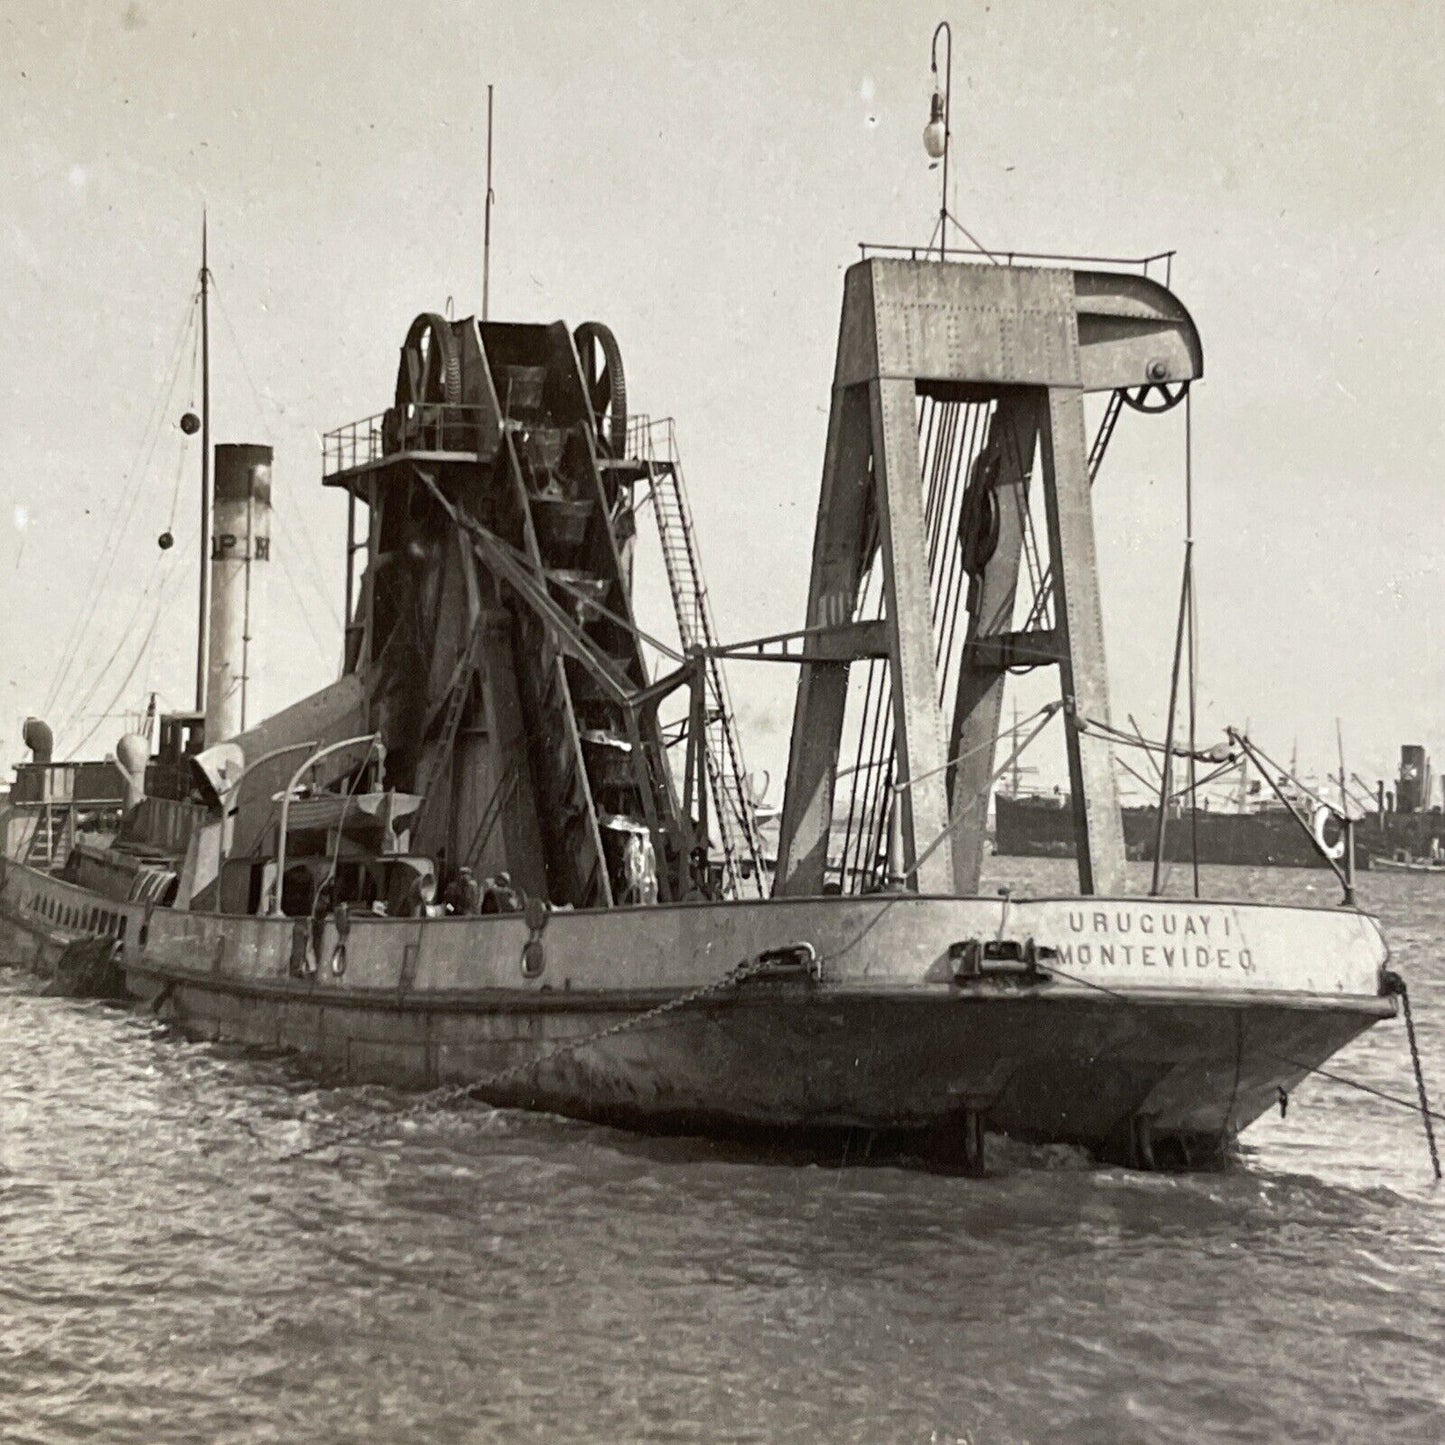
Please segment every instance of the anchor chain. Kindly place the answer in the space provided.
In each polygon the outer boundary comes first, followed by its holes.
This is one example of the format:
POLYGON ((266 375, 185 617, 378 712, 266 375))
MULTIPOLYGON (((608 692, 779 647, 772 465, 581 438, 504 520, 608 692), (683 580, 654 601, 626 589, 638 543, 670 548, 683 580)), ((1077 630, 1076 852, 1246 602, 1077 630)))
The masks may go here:
POLYGON ((559 1041, 543 1053, 490 1074, 425 1094, 408 1109, 374 1118, 315 1143, 281 1154, 275 1162, 287 1163, 383 1133, 401 1123, 428 1116, 524 1076, 540 1066, 648 1024, 679 1010, 732 990, 752 978, 803 969, 806 977, 815 982, 821 979, 822 962, 812 944, 804 942, 766 951, 740 962, 714 980, 604 1028, 578 1038, 559 1041))
POLYGON ((1404 977, 1389 969, 1381 977, 1385 991, 1401 997, 1413 1067, 1420 1105, 1420 1109, 1435 1179, 1441 1181, 1442 1171, 1432 1121, 1408 989, 1404 977))

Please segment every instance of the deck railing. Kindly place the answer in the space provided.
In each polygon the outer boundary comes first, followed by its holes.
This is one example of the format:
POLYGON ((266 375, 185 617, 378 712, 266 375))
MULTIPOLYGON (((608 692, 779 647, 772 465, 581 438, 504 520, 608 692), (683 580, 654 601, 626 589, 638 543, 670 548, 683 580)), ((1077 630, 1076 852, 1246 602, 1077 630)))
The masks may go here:
POLYGON ((480 451, 484 417, 491 410, 487 407, 434 404, 410 404, 343 425, 322 436, 323 476, 329 476, 363 467, 400 452, 414 452, 475 454, 480 451))
POLYGON ((1128 257, 1066 254, 949 246, 942 253, 937 246, 914 246, 899 244, 859 242, 862 260, 872 257, 906 258, 912 261, 942 259, 964 263, 1014 266, 1034 264, 1080 266, 1137 273, 1149 279, 1161 280, 1167 288, 1172 281, 1172 262, 1177 252, 1171 250, 1146 256, 1128 257))

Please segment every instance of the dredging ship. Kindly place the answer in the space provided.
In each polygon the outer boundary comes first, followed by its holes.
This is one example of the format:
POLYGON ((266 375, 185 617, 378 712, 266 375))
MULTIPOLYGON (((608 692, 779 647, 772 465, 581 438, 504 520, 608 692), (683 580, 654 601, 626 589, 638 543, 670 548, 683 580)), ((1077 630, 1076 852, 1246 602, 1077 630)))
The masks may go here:
MULTIPOLYGON (((0 885, 0 947, 71 985, 126 996, 194 1035, 293 1050, 339 1080, 464 1090, 481 1100, 651 1129, 766 1132, 789 1139, 854 1128, 955 1142, 976 1165, 986 1129, 1148 1164, 1216 1159, 1243 1127, 1358 1033, 1393 1013, 1380 928, 1361 911, 1123 895, 1126 853, 1115 786, 1090 487, 1120 414, 1172 406, 1202 370, 1201 341, 1183 304, 1155 278, 1105 266, 995 264, 941 252, 937 259, 873 253, 847 270, 804 626, 729 647, 715 642, 671 432, 627 420, 620 352, 608 328, 418 317, 405 338, 391 406, 325 437, 323 481, 348 501, 346 652, 340 679, 252 728, 242 726, 252 581, 269 554, 270 452, 260 447, 217 448, 206 709, 164 719, 158 751, 122 739, 102 803, 120 817, 89 835, 67 804, 63 866, 30 850, 38 824, 10 814, 0 885), (1020 663, 1057 669, 1071 781, 1068 809, 1080 889, 1066 897, 984 896, 979 889, 1005 676, 1020 663), (721 667, 743 657, 786 661, 800 672, 776 859, 762 858, 721 667), (679 644, 656 644, 632 612, 631 553, 642 489, 651 501, 679 609, 679 644), (1012 626, 1034 507, 1042 514, 1050 560, 1026 628, 1012 626), (1089 395, 1106 403, 1092 443, 1084 419, 1089 395), (645 647, 671 657, 654 676, 645 647)), ((54 812, 77 767, 37 755, 17 780, 54 812)))

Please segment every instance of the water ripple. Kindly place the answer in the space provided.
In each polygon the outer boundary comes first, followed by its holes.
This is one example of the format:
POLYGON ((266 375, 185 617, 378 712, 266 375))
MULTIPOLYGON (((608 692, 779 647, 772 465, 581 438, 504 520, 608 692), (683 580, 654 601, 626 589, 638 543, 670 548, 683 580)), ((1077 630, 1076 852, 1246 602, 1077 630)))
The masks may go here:
MULTIPOLYGON (((1445 1192, 1429 1184, 1418 1117, 1322 1079, 1301 1086, 1286 1118, 1260 1121, 1236 1166, 1213 1175, 1147 1176, 1092 1165, 1075 1151, 992 1143, 993 1174, 979 1181, 881 1162, 802 1166, 708 1141, 646 1139, 553 1118, 474 1107, 400 1125, 326 1156, 282 1163, 286 1152, 406 1107, 390 1090, 321 1090, 286 1062, 183 1042, 138 1014, 40 997, 22 974, 0 974, 0 1288, 0 1438, 21 1442, 481 1441, 959 1441, 1438 1440, 1445 1401, 1437 1345, 1445 1330, 1445 1192)), ((1399 877, 1376 888, 1413 991, 1429 1075, 1445 1088, 1445 978, 1434 951, 1445 928, 1445 889, 1399 877)), ((1409 1097, 1414 1089, 1400 1028, 1387 1024, 1343 1052, 1339 1072, 1409 1097)), ((1285 874, 1244 880, 1257 896, 1297 894, 1320 883, 1285 874)))

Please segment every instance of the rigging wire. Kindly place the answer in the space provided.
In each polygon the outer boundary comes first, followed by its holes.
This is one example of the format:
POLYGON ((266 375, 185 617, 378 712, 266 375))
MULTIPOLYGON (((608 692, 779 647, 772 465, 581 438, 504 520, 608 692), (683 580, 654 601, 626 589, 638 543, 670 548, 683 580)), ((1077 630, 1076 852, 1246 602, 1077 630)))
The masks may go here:
MULTIPOLYGON (((1160 896, 1163 886, 1162 873, 1165 849, 1177 706, 1187 627, 1191 616, 1193 581, 1192 471, 1189 454, 1188 397, 1186 392, 1185 506, 1186 516, 1184 555, 1167 713, 1165 741, 1158 798, 1154 855, 1149 897, 1160 896)), ((1199 896, 1197 832, 1197 813, 1191 813, 1194 830, 1192 856, 1195 897, 1199 896)), ((1189 726, 1192 747, 1193 737, 1193 720, 1191 715, 1189 726)), ((1192 683, 1192 663, 1188 685, 1192 683)))
POLYGON ((329 653, 312 620, 310 610, 299 588, 287 556, 287 549, 283 546, 273 546, 273 554, 280 562, 282 573, 295 597, 304 624, 315 646, 319 658, 327 667, 331 666, 334 653, 329 653))
MULTIPOLYGON (((115 709, 141 662, 148 654, 164 608, 168 584, 172 584, 180 574, 179 570, 173 570, 157 592, 155 605, 147 631, 142 638, 135 656, 110 701, 99 714, 91 727, 69 753, 69 758, 74 758, 91 740, 104 722, 115 715, 115 709)), ((120 655, 118 648, 113 657, 120 655)))
POLYGON ((1151 794, 1157 789, 1161 770, 1158 763, 1150 750, 1140 726, 1132 713, 1128 713, 1127 719, 1140 746, 1146 750, 1146 759, 1153 768, 1155 775, 1154 782, 1148 787, 1151 794))
MULTIPOLYGON (((924 516, 930 586, 929 612, 941 706, 962 663, 961 620, 967 574, 959 530, 967 487, 993 432, 998 409, 988 402, 959 402, 924 397, 918 415, 920 481, 924 491, 924 516)), ((891 671, 872 662, 857 715, 855 763, 838 774, 852 773, 840 864, 844 879, 871 880, 888 856, 894 810, 899 804, 891 671)), ((877 618, 885 614, 881 560, 873 559, 858 616, 868 616, 867 600, 877 595, 877 618)), ((1017 452, 1018 439, 1006 437, 1017 452)))
MULTIPOLYGON (((104 564, 96 576, 86 609, 77 616, 81 619, 66 671, 77 661, 113 569, 119 546, 112 546, 108 536, 104 564)), ((142 483, 149 472, 161 431, 160 425, 156 425, 144 458, 135 473, 135 482, 121 511, 117 513, 116 543, 125 536, 142 492, 142 483)), ((184 352, 183 336, 163 401, 154 416, 158 423, 169 409, 184 352)), ((46 710, 59 705, 64 679, 63 674, 46 703, 46 710)), ((105 666, 109 666, 124 642, 123 636, 105 666)), ((62 709, 66 714, 76 711, 73 700, 62 709)), ((152 581, 160 559, 156 557, 150 576, 152 581)), ((90 696, 103 676, 103 672, 93 683, 90 696)), ((78 685, 79 674, 71 674, 70 681, 78 685)), ((144 591, 137 603, 137 613, 144 600, 144 591)), ((134 621, 134 613, 126 628, 134 621)))
POLYGON ((91 576, 91 581, 62 646, 60 659, 40 711, 48 714, 60 701, 62 692, 68 683, 114 565, 121 541, 133 515, 149 465, 159 438, 161 421, 166 414, 184 353, 185 342, 189 329, 194 326, 199 290, 193 290, 189 296, 175 340, 168 380, 159 392, 144 425, 132 464, 123 477, 130 482, 130 489, 119 507, 112 511, 101 550, 105 561, 91 576))
MULTIPOLYGON (((988 785, 988 792, 1012 768, 1027 749, 1047 727, 1055 712, 1061 710, 1062 704, 1051 703, 1044 706, 1001 736, 1014 735, 1030 722, 1037 721, 1031 732, 1015 745, 1005 763, 996 770, 988 785)), ((960 809, 905 871, 904 878, 914 877, 925 862, 952 833, 961 821, 968 815, 965 810, 960 809)), ((991 741, 968 751, 975 751, 995 745, 991 741)), ((902 786, 911 786, 911 781, 902 786)))
POLYGON ((1302 794, 1318 807, 1322 807, 1333 813, 1337 809, 1292 771, 1281 766, 1252 738, 1245 734, 1238 734, 1238 741, 1267 765, 1269 771, 1261 769, 1267 782, 1271 781, 1270 770, 1274 780, 1287 780, 1302 794))
POLYGON ((1190 564, 1190 583, 1188 591, 1188 722, 1189 756, 1187 761, 1190 814, 1192 882, 1194 898, 1201 897, 1198 833, 1198 792, 1196 747, 1197 691, 1197 591, 1194 580, 1193 565, 1194 525, 1193 521, 1192 392, 1191 388, 1185 391, 1185 483, 1186 533, 1190 564))
MULTIPOLYGON (((1419 1102, 1404 1098, 1357 1079, 1266 1049, 1258 1050, 1276 1062, 1297 1069, 1303 1074, 1313 1074, 1353 1089, 1420 1115, 1425 1124, 1435 1178, 1441 1177, 1431 1126, 1432 1121, 1445 1122, 1445 1116, 1429 1108, 1424 1091, 1423 1078, 1418 1066, 1418 1051, 1414 1048, 1413 1031, 1411 1027, 1411 1040, 1419 1102)), ((1143 1006, 1142 1001, 1120 991, 1057 966, 1056 961, 1050 959, 1045 966, 1049 973, 1096 991, 1125 1004, 1137 1007, 1143 1006)), ((1407 1004, 1407 1022, 1412 1023, 1407 1004)))
POLYGON ((972 440, 954 477, 955 505, 949 526, 951 570, 946 582, 945 616, 947 631, 940 643, 937 666, 940 687, 939 706, 943 706, 948 695, 950 681, 957 666, 961 664, 960 648, 955 647, 960 616, 966 611, 964 548, 960 533, 967 491, 986 448, 997 414, 994 402, 972 404, 974 423, 972 440))
MULTIPOLYGON (((161 556, 157 556, 152 565, 151 572, 108 657, 92 674, 90 685, 80 697, 65 709, 65 717, 78 719, 83 717, 109 674, 121 657, 154 587, 163 565, 161 556)), ((162 591, 166 579, 162 579, 162 591)))
MULTIPOLYGON (((284 409, 270 397, 265 396, 257 385, 248 365, 236 330, 224 301, 212 277, 212 294, 235 353, 242 375, 249 389, 261 424, 265 424, 264 410, 268 407, 279 422, 285 419, 284 409)), ((287 534, 298 534, 315 570, 307 574, 313 580, 313 588, 325 607, 338 631, 342 631, 342 622, 334 601, 320 583, 320 578, 326 574, 308 530, 304 525, 296 525, 287 534)), ((300 591, 293 585, 300 603, 300 591)))
MULTIPOLYGON (((175 475, 166 531, 173 534, 176 523, 181 483, 187 458, 186 449, 183 444, 178 450, 175 475)), ((194 408, 201 335, 199 327, 191 327, 192 341, 191 360, 187 391, 187 409, 194 408)))

